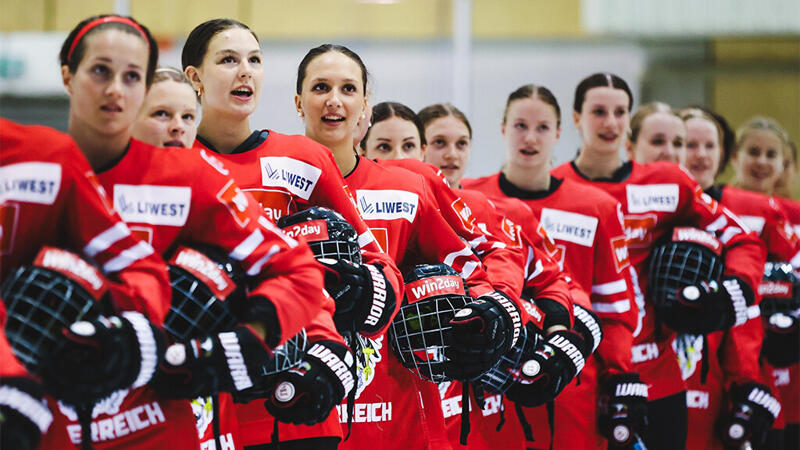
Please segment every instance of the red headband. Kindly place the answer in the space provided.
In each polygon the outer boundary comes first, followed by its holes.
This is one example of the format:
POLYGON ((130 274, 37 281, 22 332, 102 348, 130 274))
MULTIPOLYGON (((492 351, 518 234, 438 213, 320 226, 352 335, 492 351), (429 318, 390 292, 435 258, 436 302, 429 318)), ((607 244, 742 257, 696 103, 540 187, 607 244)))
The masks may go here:
POLYGON ((128 25, 132 27, 139 32, 144 39, 148 46, 148 50, 149 52, 150 43, 144 30, 135 22, 127 18, 119 16, 108 16, 100 18, 91 21, 85 25, 81 29, 76 35, 70 47, 67 57, 67 62, 70 61, 73 52, 78 43, 90 30, 99 25, 107 23, 120 23, 128 25))

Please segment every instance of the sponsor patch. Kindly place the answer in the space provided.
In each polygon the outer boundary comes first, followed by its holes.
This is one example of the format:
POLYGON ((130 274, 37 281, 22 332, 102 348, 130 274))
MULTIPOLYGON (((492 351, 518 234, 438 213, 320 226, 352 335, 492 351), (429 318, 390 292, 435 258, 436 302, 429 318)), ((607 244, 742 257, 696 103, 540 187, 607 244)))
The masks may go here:
POLYGON ((556 262, 562 271, 564 267, 564 261, 566 249, 565 245, 559 244, 557 245, 548 234, 541 222, 537 225, 537 232, 542 238, 542 243, 548 255, 556 262))
POLYGON ((251 195, 260 205, 269 219, 276 222, 283 216, 295 210, 294 203, 294 199, 292 195, 284 191, 258 188, 251 189, 242 189, 251 195))
POLYGON ((356 190, 358 208, 365 220, 389 220, 404 219, 411 223, 415 220, 418 207, 418 195, 410 192, 398 190, 356 190))
POLYGON ((458 197, 451 205, 452 209, 454 210, 461 221, 464 227, 471 232, 474 232, 474 228, 476 224, 476 219, 472 213, 470 209, 462 199, 458 197))
POLYGON ((263 186, 281 187, 286 189, 293 194, 306 200, 309 199, 321 174, 321 169, 301 161, 287 157, 261 157, 260 162, 263 186))
POLYGON ((790 282, 762 281, 759 286, 758 291, 760 296, 764 297, 779 298, 792 298, 792 285, 790 282))
POLYGON ((636 248, 649 247, 653 240, 653 236, 650 230, 654 229, 657 222, 657 216, 653 214, 624 216, 624 226, 628 248, 636 248))
POLYGON ((584 215, 555 209, 543 208, 541 212, 540 223, 552 239, 572 242, 581 245, 589 247, 593 245, 598 219, 594 217, 584 215))
POLYGON ((522 231, 520 226, 516 224, 511 220, 504 217, 502 223, 502 230, 507 237, 513 248, 522 248, 523 245, 521 235, 522 231))
POLYGON ((36 256, 34 264, 60 273, 75 281, 83 287, 96 298, 101 298, 107 288, 104 278, 97 269, 78 256, 68 251, 50 247, 43 247, 36 256))
POLYGON ((453 275, 444 275, 426 278, 405 284, 405 290, 409 303, 413 303, 420 300, 428 297, 452 294, 459 295, 466 295, 462 277, 453 275))
POLYGON ((626 236, 619 236, 611 239, 611 246, 614 253, 614 259, 617 272, 618 273, 629 266, 630 262, 626 236))
POLYGON ((240 227, 245 227, 250 220, 248 210, 248 196, 235 184, 233 180, 229 180, 217 194, 216 197, 221 203, 225 205, 240 227))
POLYGON ((219 266, 219 265, 202 253, 190 248, 184 247, 180 247, 169 262, 171 264, 183 268, 204 282, 212 291, 218 299, 223 300, 236 288, 235 284, 225 272, 219 266))
POLYGON ((673 229, 672 241, 677 242, 690 242, 698 244, 708 248, 718 255, 721 254, 722 245, 718 239, 712 234, 696 228, 690 227, 677 227, 673 229))
POLYGON ((673 212, 677 210, 679 199, 679 188, 677 184, 667 184, 635 185, 626 185, 627 201, 627 209, 629 213, 642 213, 652 211, 673 212))
POLYGON ((153 225, 184 226, 190 212, 191 196, 191 188, 182 186, 131 185, 117 184, 114 188, 113 202, 115 208, 123 220, 128 223, 147 223, 153 225))
POLYGON ((695 199, 697 203, 701 204, 708 210, 713 214, 715 214, 718 208, 718 203, 710 196, 704 192, 699 185, 695 187, 694 194, 695 199))
POLYGON ((329 240, 329 235, 327 229, 327 222, 324 220, 313 220, 304 222, 283 228, 282 231, 289 236, 295 239, 303 237, 309 242, 329 240))
POLYGON ((49 205, 53 204, 60 190, 62 174, 62 169, 60 165, 55 163, 33 162, 26 162, 0 167, 0 204, 10 201, 15 201, 49 205))

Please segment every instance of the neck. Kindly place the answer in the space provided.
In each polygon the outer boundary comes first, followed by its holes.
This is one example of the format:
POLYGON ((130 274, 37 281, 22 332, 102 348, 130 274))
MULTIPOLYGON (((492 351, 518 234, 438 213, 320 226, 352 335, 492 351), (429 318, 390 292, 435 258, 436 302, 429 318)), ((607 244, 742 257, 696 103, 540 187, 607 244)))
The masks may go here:
POLYGON ((130 141, 130 135, 128 130, 114 135, 98 135, 98 133, 85 127, 78 126, 71 120, 68 127, 69 133, 87 159, 92 169, 96 171, 106 166, 112 161, 120 157, 125 151, 130 141))
POLYGON ((508 181, 518 188, 529 191, 544 191, 550 188, 551 177, 549 171, 549 165, 546 164, 541 167, 528 169, 506 164, 503 170, 503 173, 508 181))
POLYGON ((621 167, 623 163, 619 158, 618 154, 600 154, 589 151, 584 146, 581 150, 577 158, 573 161, 581 173, 591 179, 606 178, 611 178, 615 171, 621 167))
POLYGON ((353 171, 356 166, 357 160, 357 155, 352 144, 352 139, 343 141, 343 143, 335 146, 327 146, 332 152, 337 165, 343 177, 348 175, 353 171))
POLYGON ((233 119, 214 114, 213 111, 204 111, 200 125, 198 127, 198 134, 211 144, 216 151, 223 154, 229 154, 244 141, 249 137, 252 132, 249 125, 249 118, 241 119, 233 119))

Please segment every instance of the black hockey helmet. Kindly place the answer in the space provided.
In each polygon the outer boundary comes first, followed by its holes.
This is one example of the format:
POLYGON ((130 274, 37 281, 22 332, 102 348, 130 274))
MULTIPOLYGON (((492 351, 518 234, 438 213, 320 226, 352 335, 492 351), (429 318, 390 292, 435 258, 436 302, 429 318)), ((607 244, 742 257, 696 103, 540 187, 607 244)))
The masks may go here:
POLYGON ((760 306, 762 317, 767 319, 776 313, 785 313, 800 308, 800 280, 795 273, 791 264, 784 262, 766 262, 764 270, 764 274, 762 282, 759 286, 759 294, 763 297, 760 306))
POLYGON ((100 303, 108 288, 106 279, 94 266, 77 255, 66 250, 43 246, 32 264, 19 267, 8 276, 0 289, 0 296, 6 308, 5 334, 17 358, 32 372, 37 372, 43 359, 52 348, 63 328, 81 320, 93 320, 106 310, 100 303))
POLYGON ((245 290, 245 274, 238 262, 225 255, 222 251, 207 247, 193 248, 181 246, 175 251, 169 262, 168 268, 172 293, 171 306, 164 320, 164 329, 179 340, 207 335, 232 328, 237 322, 235 311, 244 304, 245 290))
POLYGON ((446 341, 445 334, 452 327, 449 323, 457 311, 472 301, 461 277, 453 268, 444 264, 419 265, 404 277, 406 294, 402 305, 389 328, 389 343, 402 365, 423 379, 435 382, 449 381, 444 372, 449 361, 445 356, 446 341))
POLYGON ((316 258, 329 258, 337 260, 343 259, 359 264, 361 263, 361 256, 357 233, 351 224, 338 212, 322 207, 311 207, 302 211, 280 218, 277 224, 285 233, 294 238, 304 237, 316 258))
POLYGON ((689 227, 675 227, 671 236, 667 241, 655 246, 651 253, 650 259, 648 287, 650 296, 657 308, 668 303, 676 301, 678 291, 684 287, 706 281, 720 281, 724 268, 724 261, 722 257, 722 245, 714 235, 700 229, 689 227))

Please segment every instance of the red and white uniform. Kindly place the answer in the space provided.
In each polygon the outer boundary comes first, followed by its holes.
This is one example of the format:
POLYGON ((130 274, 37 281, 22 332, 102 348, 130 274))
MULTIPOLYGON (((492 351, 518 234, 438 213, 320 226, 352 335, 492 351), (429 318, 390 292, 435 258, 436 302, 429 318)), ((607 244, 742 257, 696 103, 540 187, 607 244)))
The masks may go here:
MULTIPOLYGON (((286 135, 269 130, 255 131, 247 141, 256 140, 254 144, 242 150, 227 154, 216 153, 199 139, 195 143, 195 147, 204 150, 211 159, 224 161, 224 165, 241 188, 253 196, 260 204, 267 216, 276 221, 281 217, 314 206, 327 207, 340 213, 356 230, 362 250, 362 258, 365 263, 379 264, 395 292, 396 298, 402 298, 402 277, 396 265, 380 247, 358 211, 330 150, 305 136, 286 135)), ((266 411, 261 399, 245 404, 236 404, 236 410, 243 446, 271 443, 274 420, 266 411)), ((312 427, 279 423, 279 440, 285 441, 324 436, 343 437, 337 414, 333 410, 325 422, 312 427)), ((322 315, 318 319, 327 323, 315 322, 313 328, 307 330, 310 340, 334 340, 344 342, 331 322, 322 315)))
POLYGON ((43 245, 68 249, 97 264, 111 281, 110 285, 115 305, 120 310, 133 310, 145 313, 151 320, 161 323, 168 309, 171 293, 165 264, 151 246, 136 239, 114 210, 84 156, 69 136, 44 126, 24 126, 0 118, 0 234, 0 282, 18 266, 31 263, 43 245))
MULTIPOLYGON (((590 300, 590 304, 581 304, 593 310, 601 319, 604 337, 597 352, 598 358, 589 358, 580 377, 580 386, 574 380, 556 399, 554 434, 565 440, 554 442, 554 446, 589 448, 599 445, 603 439, 596 433, 576 433, 576 429, 596 431, 597 372, 613 374, 632 371, 630 356, 632 333, 636 326, 637 308, 633 300, 632 281, 624 231, 620 218, 618 202, 603 192, 568 180, 551 179, 551 189, 545 192, 525 192, 512 185, 499 173, 488 177, 463 181, 464 187, 478 190, 498 200, 500 206, 506 197, 517 197, 529 208, 538 220, 537 229, 528 232, 539 234, 549 245, 553 256, 586 295, 574 295, 575 302, 590 300)), ((550 434, 545 407, 525 408, 525 414, 532 427, 536 448, 547 448, 550 434)), ((524 220, 525 211, 517 208, 515 212, 505 209, 506 214, 522 216, 515 221, 524 220)), ((510 421, 511 428, 518 428, 515 415, 510 421)), ((513 403, 507 402, 507 407, 513 407, 513 403)))
MULTIPOLYGON (((275 307, 281 330, 280 343, 284 342, 312 320, 330 300, 322 289, 322 274, 309 249, 286 236, 264 216, 259 206, 236 185, 225 167, 202 151, 193 149, 161 149, 132 139, 126 154, 113 166, 97 176, 107 192, 112 194, 113 206, 135 233, 153 245, 158 253, 167 254, 179 244, 207 244, 226 251, 230 257, 241 262, 242 268, 254 282, 249 297, 267 297, 275 307)), ((209 427, 197 421, 188 400, 160 400, 150 388, 119 391, 96 405, 91 434, 98 436, 93 447, 142 446, 153 448, 208 448, 209 427)), ((53 448, 64 448, 73 436, 77 418, 69 408, 59 405, 52 438, 53 448)), ((241 445, 235 435, 238 427, 230 413, 220 421, 220 445, 241 445)), ((220 395, 220 404, 230 402, 229 396, 220 395)), ((229 405, 219 407, 224 412, 229 405)))
MULTIPOLYGON (((418 264, 443 262, 454 268, 465 280, 470 296, 478 297, 494 290, 479 260, 468 245, 460 239, 441 216, 436 202, 423 179, 419 175, 400 168, 383 166, 360 156, 355 170, 345 178, 354 193, 361 214, 381 244, 402 268, 409 270, 418 264)), ((403 366, 389 350, 388 339, 385 335, 370 341, 374 353, 369 354, 370 361, 359 361, 363 366, 360 372, 355 411, 350 438, 341 444, 341 448, 395 448, 397 444, 391 439, 403 434, 403 448, 444 448, 448 446, 437 386, 433 383, 422 380, 403 366)), ((342 424, 346 421, 346 406, 343 402, 339 409, 342 424)))
MULTIPOLYGON (((725 274, 738 276, 756 290, 762 276, 765 253, 763 244, 737 217, 706 194, 689 174, 673 163, 659 162, 643 165, 628 161, 615 173, 614 178, 592 181, 580 174, 572 163, 563 164, 552 171, 555 176, 574 180, 600 188, 611 194, 622 204, 631 262, 636 274, 634 289, 640 312, 640 323, 634 334, 633 360, 635 369, 648 386, 649 400, 655 400, 680 393, 685 387, 672 345, 675 334, 664 326, 657 337, 652 303, 645 300, 648 273, 647 260, 651 247, 675 226, 693 225, 715 234, 724 246, 725 274)), ((739 373, 758 374, 757 366, 742 367, 739 373)), ((741 349, 748 348, 747 339, 734 344, 741 349)))

